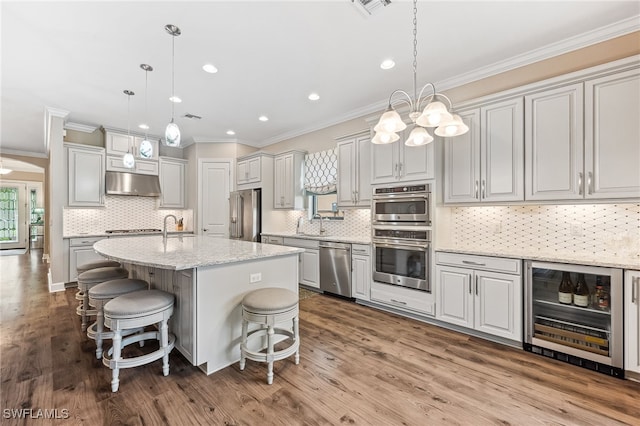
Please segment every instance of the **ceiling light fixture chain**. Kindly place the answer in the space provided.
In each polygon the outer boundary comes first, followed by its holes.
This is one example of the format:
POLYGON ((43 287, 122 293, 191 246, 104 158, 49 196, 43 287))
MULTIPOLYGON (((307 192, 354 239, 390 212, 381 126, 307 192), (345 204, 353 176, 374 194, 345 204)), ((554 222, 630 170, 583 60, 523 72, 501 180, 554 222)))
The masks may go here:
POLYGON ((405 142, 406 146, 418 146, 428 144, 434 140, 433 136, 427 132, 426 127, 436 127, 435 134, 439 136, 451 137, 466 133, 468 129, 459 116, 451 113, 452 104, 449 98, 443 94, 437 92, 434 83, 425 83, 418 95, 417 90, 417 59, 418 55, 417 26, 417 0, 413 0, 413 97, 406 92, 399 89, 393 91, 390 95, 387 110, 383 113, 374 129, 375 133, 371 143, 378 144, 385 144, 392 143, 400 139, 399 133, 408 127, 393 106, 394 102, 407 104, 409 108, 408 116, 413 125, 413 129, 405 142), (432 92, 429 96, 423 97, 424 92, 428 87, 432 92), (448 107, 437 99, 445 99, 449 105, 448 107), (425 105, 423 111, 421 105, 425 105))

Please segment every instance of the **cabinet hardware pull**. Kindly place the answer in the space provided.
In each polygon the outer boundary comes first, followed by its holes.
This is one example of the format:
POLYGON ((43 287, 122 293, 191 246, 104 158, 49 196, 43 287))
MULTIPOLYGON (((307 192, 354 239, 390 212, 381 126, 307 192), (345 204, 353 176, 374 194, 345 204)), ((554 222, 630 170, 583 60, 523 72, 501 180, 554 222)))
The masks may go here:
POLYGON ((476 274, 475 279, 475 294, 478 295, 478 277, 476 274))
POLYGON ((578 187, 579 195, 583 195, 583 174, 584 173, 580 172, 578 174, 578 187))
POLYGON ((469 286, 468 290, 469 294, 472 294, 472 277, 470 273, 469 277, 469 281, 468 288, 469 286))
POLYGON ((357 190, 353 192, 355 192, 355 203, 357 203, 359 199, 359 193, 357 190))
POLYGON ((394 176, 397 180, 399 178, 398 167, 399 167, 399 163, 395 163, 394 172, 394 176))
POLYGON ((408 303, 403 301, 398 301, 394 299, 390 299, 390 301, 398 304, 405 305, 408 303))
POLYGON ((479 193, 479 189, 478 180, 476 180, 475 183, 475 194, 474 198, 477 199, 478 199, 479 193))
POLYGON ((636 277, 633 277, 632 280, 632 303, 636 303, 636 291, 637 283, 640 282, 640 278, 636 277))
POLYGON ((592 172, 588 172, 587 185, 588 190, 588 194, 591 195, 593 192, 592 183, 592 176, 593 178, 592 172))
POLYGON ((486 182, 483 178, 482 183, 482 199, 486 199, 486 182))
POLYGON ((462 263, 470 265, 483 266, 487 266, 483 263, 475 262, 472 261, 462 260, 462 263))
POLYGON ((403 176, 402 175, 403 165, 403 163, 399 163, 399 177, 403 176))

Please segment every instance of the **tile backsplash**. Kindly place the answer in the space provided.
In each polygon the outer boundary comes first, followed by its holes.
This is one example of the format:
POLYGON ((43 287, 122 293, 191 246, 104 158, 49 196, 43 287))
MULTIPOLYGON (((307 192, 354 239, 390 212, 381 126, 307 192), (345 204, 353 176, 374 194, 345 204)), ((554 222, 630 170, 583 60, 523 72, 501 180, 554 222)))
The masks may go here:
POLYGON ((454 247, 459 249, 494 248, 502 252, 532 251, 595 255, 602 254, 621 256, 640 260, 640 204, 581 204, 579 205, 534 205, 438 208, 439 216, 442 216, 442 226, 438 227, 438 242, 441 246, 454 247))
MULTIPOLYGON (((353 210, 346 210, 339 212, 344 215, 344 220, 327 220, 323 221, 323 226, 329 235, 341 237, 370 238, 371 234, 371 209, 355 209, 353 210)), ((316 219, 312 221, 307 219, 307 211, 289 211, 287 214, 284 232, 296 232, 297 221, 302 215, 305 219, 300 232, 313 233, 319 232, 320 222, 316 219)))
MULTIPOLYGON (((65 208, 63 214, 63 235, 98 234, 110 229, 162 229, 165 215, 173 214, 178 218, 184 218, 184 230, 193 230, 193 212, 189 209, 180 210, 158 209, 158 199, 151 197, 140 197, 105 195, 105 207, 99 208, 65 208)), ((173 223, 168 223, 168 230, 172 231, 175 229, 173 223)))

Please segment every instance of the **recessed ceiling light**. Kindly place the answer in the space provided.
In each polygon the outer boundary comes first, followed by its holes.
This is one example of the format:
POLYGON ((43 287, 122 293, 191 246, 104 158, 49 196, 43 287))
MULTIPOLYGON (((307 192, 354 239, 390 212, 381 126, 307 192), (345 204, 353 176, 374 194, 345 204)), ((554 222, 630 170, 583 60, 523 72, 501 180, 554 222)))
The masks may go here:
POLYGON ((148 130, 149 128, 150 127, 146 124, 143 123, 138 126, 141 129, 148 130))
POLYGON ((385 59, 380 65, 381 68, 385 70, 387 70, 392 68, 395 66, 395 62, 391 59, 385 59))
POLYGON ((228 130, 226 133, 226 134, 232 136, 230 135, 234 135, 236 134, 235 131, 231 130, 228 130))
POLYGON ((180 103, 182 102, 181 98, 178 98, 180 97, 174 95, 169 98, 170 101, 176 103, 180 103))
POLYGON ((320 99, 320 96, 316 93, 310 93, 308 97, 309 100, 315 101, 320 99))
POLYGON ((202 67, 205 72, 210 73, 217 73, 218 71, 217 67, 216 67, 212 64, 206 64, 202 67))
POLYGON ((270 119, 266 116, 263 115, 259 117, 259 120, 263 122, 265 122, 269 120, 270 119))

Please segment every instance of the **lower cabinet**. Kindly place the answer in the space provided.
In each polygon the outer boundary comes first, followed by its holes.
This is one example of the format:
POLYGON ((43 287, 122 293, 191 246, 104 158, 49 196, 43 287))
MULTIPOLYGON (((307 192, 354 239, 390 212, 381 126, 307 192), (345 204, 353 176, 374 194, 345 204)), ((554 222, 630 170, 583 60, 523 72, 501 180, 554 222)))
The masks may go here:
POLYGON ((624 301, 625 347, 625 375, 630 378, 640 380, 640 271, 626 270, 624 277, 624 301))
POLYGON ((362 300, 370 300, 370 290, 372 278, 372 274, 370 256, 370 245, 352 244, 352 292, 351 297, 362 300))
POLYGON ((68 270, 65 280, 67 282, 77 281, 77 266, 84 264, 91 261, 100 260, 105 258, 98 254, 93 250, 93 245, 105 237, 88 237, 86 238, 70 238, 68 242, 69 246, 68 251, 69 255, 68 270))
POLYGON ((522 342, 522 290, 521 259, 508 259, 437 252, 435 285, 436 299, 436 318, 441 321, 472 329, 492 335, 515 341, 522 342))
POLYGON ((283 238, 283 245, 294 247, 303 248, 306 250, 299 255, 299 283, 311 287, 316 288, 320 288, 319 265, 319 241, 313 240, 290 238, 283 238))
POLYGON ((421 314, 434 315, 434 306, 432 294, 425 291, 416 290, 404 287, 381 283, 375 281, 371 283, 371 293, 370 297, 371 301, 380 302, 398 309, 408 311, 414 311, 421 314))

